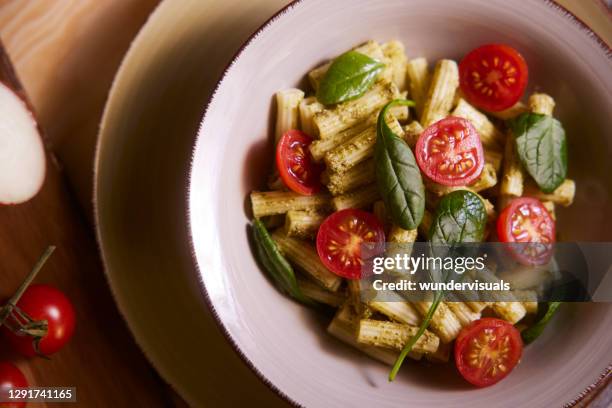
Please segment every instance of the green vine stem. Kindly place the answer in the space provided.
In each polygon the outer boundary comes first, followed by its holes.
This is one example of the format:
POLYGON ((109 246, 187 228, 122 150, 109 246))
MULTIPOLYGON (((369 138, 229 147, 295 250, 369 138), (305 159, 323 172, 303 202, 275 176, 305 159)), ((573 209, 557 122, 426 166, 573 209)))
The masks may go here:
POLYGON ((2 326, 6 320, 11 314, 15 308, 19 300, 45 264, 56 248, 55 246, 49 246, 39 259, 31 271, 14 294, 4 306, 0 310, 0 326, 2 326))

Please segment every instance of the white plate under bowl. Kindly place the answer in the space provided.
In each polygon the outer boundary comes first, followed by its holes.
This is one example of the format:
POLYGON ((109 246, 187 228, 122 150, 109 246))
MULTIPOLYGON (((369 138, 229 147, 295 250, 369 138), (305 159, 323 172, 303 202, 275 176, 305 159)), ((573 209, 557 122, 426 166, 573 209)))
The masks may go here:
POLYGON ((250 250, 246 232, 249 222, 248 193, 262 187, 272 162, 269 144, 272 97, 277 90, 297 85, 308 70, 353 45, 372 38, 381 41, 398 38, 404 42, 409 56, 427 56, 431 62, 443 57, 457 59, 480 43, 505 42, 521 50, 530 67, 530 88, 548 92, 557 100, 557 114, 569 134, 570 176, 577 181, 578 193, 574 207, 559 211, 560 231, 567 239, 611 241, 612 145, 609 123, 612 113, 612 61, 609 48, 575 19, 553 3, 542 0, 385 0, 302 0, 285 9, 252 37, 225 72, 204 115, 193 159, 190 186, 189 209, 193 245, 205 293, 227 333, 248 361, 268 380, 297 404, 315 407, 363 406, 368 407, 414 406, 419 407, 548 407, 565 405, 596 380, 610 363, 612 306, 589 304, 567 306, 540 340, 528 347, 521 363, 508 379, 492 387, 477 390, 465 384, 452 369, 424 369, 417 364, 407 363, 395 383, 387 383, 388 368, 351 351, 325 334, 325 322, 304 308, 279 295, 257 267, 250 250))
POLYGON ((246 405, 273 407, 288 406, 242 362, 219 329, 202 297, 188 239, 185 196, 191 153, 205 104, 218 78, 236 50, 260 24, 287 2, 280 0, 246 2, 239 0, 166 0, 159 5, 133 43, 119 70, 108 100, 100 133, 96 164, 95 189, 96 220, 100 245, 110 285, 119 307, 138 343, 158 371, 183 397, 191 406, 232 407, 246 405))

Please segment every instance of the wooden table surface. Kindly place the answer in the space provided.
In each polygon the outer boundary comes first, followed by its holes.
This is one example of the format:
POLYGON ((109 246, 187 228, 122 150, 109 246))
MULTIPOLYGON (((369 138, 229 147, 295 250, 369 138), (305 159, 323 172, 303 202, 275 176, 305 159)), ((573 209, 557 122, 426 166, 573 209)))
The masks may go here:
MULTIPOLYGON (((79 406, 98 407, 144 406, 149 407, 181 404, 150 367, 132 339, 114 304, 104 277, 91 226, 92 214, 92 168, 98 124, 113 77, 130 42, 156 5, 158 0, 0 0, 0 35, 37 113, 40 122, 63 169, 52 173, 51 190, 65 198, 51 204, 33 204, 24 209, 35 215, 30 219, 21 218, 22 223, 31 223, 30 234, 13 235, 11 231, 0 228, 0 297, 9 295, 17 286, 44 247, 44 241, 53 240, 61 246, 38 280, 55 284, 70 296, 78 308, 78 329, 74 341, 50 361, 38 359, 18 362, 30 381, 38 385, 74 385, 78 387, 79 406), (48 230, 53 237, 40 235, 48 230)), ((608 42, 612 42, 612 25, 602 3, 595 0, 561 0, 560 2, 594 27, 608 42)), ((0 359, 14 358, 0 342, 0 359)))

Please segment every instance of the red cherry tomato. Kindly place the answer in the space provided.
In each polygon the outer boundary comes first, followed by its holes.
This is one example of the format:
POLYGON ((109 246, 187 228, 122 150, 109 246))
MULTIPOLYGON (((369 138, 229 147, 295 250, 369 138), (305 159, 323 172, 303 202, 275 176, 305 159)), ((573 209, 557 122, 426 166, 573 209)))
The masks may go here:
POLYGON ((505 45, 491 44, 476 48, 466 55, 460 63, 459 68, 461 90, 468 100, 477 107, 492 112, 501 111, 510 107, 520 100, 525 90, 528 80, 528 70, 526 62, 519 52, 513 48, 505 45))
POLYGON ((373 214, 357 209, 346 209, 334 213, 324 220, 318 231, 316 243, 318 254, 323 264, 335 274, 348 279, 360 279, 362 266, 365 259, 383 252, 385 237, 382 223, 373 214), (373 243, 372 249, 368 248, 368 254, 362 254, 361 243, 373 243))
POLYGON ((511 324, 503 320, 495 318, 481 318, 462 329, 456 340, 454 352, 456 365, 462 376, 469 382, 479 387, 484 387, 492 385, 506 377, 514 368, 521 358, 523 345, 519 331, 511 324))
POLYGON ((520 262, 527 265, 539 265, 547 263, 552 255, 552 245, 555 241, 555 222, 550 214, 539 200, 529 197, 522 197, 513 200, 503 209, 498 218, 497 225, 498 238, 502 242, 517 244, 508 247, 512 255, 520 262))
POLYGON ((298 194, 307 195, 313 195, 321 189, 320 175, 322 171, 322 166, 314 162, 312 158, 308 147, 312 143, 312 138, 303 132, 296 130, 290 130, 282 135, 277 145, 276 156, 276 166, 283 182, 287 187, 298 194))
MULTIPOLYGON (((46 285, 37 284, 29 286, 17 303, 17 307, 35 321, 46 320, 48 325, 47 334, 39 341, 39 352, 44 355, 50 355, 62 349, 73 335, 75 328, 75 312, 71 303, 63 293, 53 287, 46 285)), ((37 354, 33 346, 33 339, 30 335, 16 334, 3 326, 2 331, 15 350, 24 355, 30 357, 37 354)), ((14 314, 7 321, 14 326, 18 321, 14 314)))
MULTIPOLYGON (((7 362, 0 362, 0 396, 8 397, 8 390, 16 388, 25 388, 29 386, 28 381, 20 370, 12 364, 7 362)), ((0 402, 0 408, 21 408, 26 406, 26 402, 0 402)))
POLYGON ((415 147, 416 159, 420 169, 427 177, 437 183, 450 186, 468 185, 477 179, 481 174, 484 164, 484 157, 482 145, 479 135, 473 126, 468 120, 457 117, 449 116, 431 125, 422 132, 415 147))

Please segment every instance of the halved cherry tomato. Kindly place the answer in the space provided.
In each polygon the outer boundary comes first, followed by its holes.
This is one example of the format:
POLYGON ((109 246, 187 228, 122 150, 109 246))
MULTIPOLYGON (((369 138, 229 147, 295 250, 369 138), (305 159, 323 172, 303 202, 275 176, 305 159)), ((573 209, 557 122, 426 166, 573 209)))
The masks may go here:
MULTIPOLYGON (((17 307, 35 321, 47 321, 47 330, 38 343, 38 350, 40 354, 47 356, 55 353, 65 346, 72 337, 75 330, 75 310, 69 299, 60 291, 48 285, 36 284, 28 287, 17 303, 17 307)), ((5 324, 1 329, 7 339, 16 351, 26 356, 31 357, 37 354, 33 344, 36 339, 30 335, 10 331, 5 324)), ((11 326, 18 327, 20 323, 24 324, 25 320, 14 313, 6 320, 11 326)))
POLYGON ((361 279, 361 270, 365 259, 383 252, 385 237, 382 223, 373 214, 357 209, 346 209, 334 213, 324 220, 319 229, 316 242, 318 255, 325 266, 334 273, 342 277, 350 279, 361 279), (368 248, 368 253, 363 255, 361 246, 365 243, 372 243, 372 248, 368 248))
POLYGON ((314 162, 308 148, 313 139, 305 133, 298 130, 290 130, 283 134, 277 144, 276 157, 276 166, 283 182, 287 187, 298 194, 307 195, 315 194, 321 188, 320 175, 322 171, 322 166, 314 162))
MULTIPOLYGON (((17 367, 10 363, 6 362, 0 362, 0 396, 4 397, 8 397, 8 391, 17 388, 25 388, 29 386, 28 382, 24 375, 17 367)), ((0 408, 21 408, 26 406, 26 402, 17 401, 13 402, 0 402, 0 408)))
POLYGON ((460 63, 459 68, 461 90, 468 100, 477 107, 492 112, 501 111, 510 107, 520 100, 525 90, 528 80, 528 70, 526 62, 518 51, 508 45, 490 44, 476 48, 466 55, 460 63))
POLYGON ((539 200, 529 197, 522 197, 513 200, 503 209, 498 218, 497 225, 498 238, 502 242, 517 243, 509 246, 510 253, 520 262, 527 265, 539 265, 547 263, 552 255, 552 245, 555 241, 555 222, 550 214, 539 200))
POLYGON ((503 320, 495 318, 481 318, 462 329, 456 340, 454 353, 456 365, 462 376, 469 382, 479 387, 484 387, 492 385, 506 377, 518 363, 522 354, 523 344, 519 331, 511 324, 503 320))
POLYGON ((484 164, 484 157, 482 145, 479 135, 473 126, 468 120, 457 117, 449 116, 431 125, 422 132, 417 142, 415 150, 417 162, 421 170, 428 178, 437 183, 450 186, 468 185, 477 179, 481 174, 484 164))

